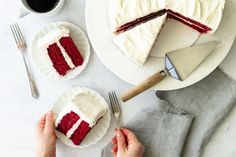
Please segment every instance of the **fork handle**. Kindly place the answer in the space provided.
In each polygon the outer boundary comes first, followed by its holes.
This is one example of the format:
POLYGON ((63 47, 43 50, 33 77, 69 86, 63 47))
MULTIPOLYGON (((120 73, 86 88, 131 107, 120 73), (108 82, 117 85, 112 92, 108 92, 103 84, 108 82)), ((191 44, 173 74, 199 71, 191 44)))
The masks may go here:
POLYGON ((39 97, 39 94, 35 81, 30 72, 26 61, 25 55, 22 53, 23 58, 25 67, 26 69, 27 74, 29 83, 30 85, 31 93, 33 98, 35 98, 35 99, 39 97))
POLYGON ((136 86, 130 89, 124 93, 121 97, 121 100, 122 98, 123 102, 125 102, 134 97, 140 94, 153 86, 162 80, 166 77, 166 74, 164 70, 161 71, 153 75, 146 79, 142 82, 136 86))

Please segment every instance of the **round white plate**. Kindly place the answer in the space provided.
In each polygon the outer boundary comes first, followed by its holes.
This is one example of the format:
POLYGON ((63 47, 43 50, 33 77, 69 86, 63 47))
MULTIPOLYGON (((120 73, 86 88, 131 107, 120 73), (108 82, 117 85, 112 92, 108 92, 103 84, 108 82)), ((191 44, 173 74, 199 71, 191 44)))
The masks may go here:
POLYGON ((80 74, 85 68, 89 60, 90 52, 90 46, 87 38, 84 32, 77 26, 73 24, 66 22, 56 22, 48 25, 40 30, 35 36, 32 42, 31 51, 31 55, 33 63, 38 70, 47 78, 53 80, 68 80, 73 78, 80 74), (83 65, 79 66, 72 70, 68 71, 68 73, 64 76, 60 76, 53 67, 51 63, 46 59, 45 55, 48 55, 43 53, 37 46, 37 41, 46 34, 52 30, 56 28, 58 28, 58 26, 62 26, 66 27, 70 29, 70 35, 81 54, 84 60, 83 65))
MULTIPOLYGON (((137 84, 149 76, 163 69, 164 67, 164 59, 163 57, 166 51, 188 46, 195 42, 198 36, 198 33, 190 28, 176 21, 168 19, 150 56, 156 56, 154 57, 149 57, 144 66, 139 66, 130 61, 120 50, 120 49, 113 44, 113 34, 109 22, 109 0, 102 0, 100 1, 86 1, 86 24, 89 37, 95 51, 102 62, 102 63, 121 79, 133 85, 137 84)), ((170 90, 182 88, 193 84, 202 79, 212 72, 223 60, 229 51, 233 43, 235 36, 233 25, 235 18, 235 13, 231 9, 232 0, 227 0, 221 24, 217 32, 213 35, 203 35, 199 38, 198 43, 214 40, 222 41, 210 55, 185 81, 179 81, 172 78, 168 77, 152 88, 158 90, 170 90)))
POLYGON ((78 87, 71 89, 66 92, 60 96, 54 104, 52 108, 52 110, 54 113, 56 118, 64 107, 69 104, 70 101, 77 95, 81 93, 83 93, 88 94, 96 99, 98 103, 99 103, 103 104, 107 106, 107 111, 104 115, 102 119, 99 120, 99 121, 91 130, 83 140, 81 144, 78 146, 74 145, 72 141, 63 134, 57 131, 56 130, 56 135, 61 141, 70 146, 75 147, 82 148, 90 146, 97 143, 98 141, 102 139, 102 138, 106 133, 110 125, 110 113, 108 105, 102 96, 94 90, 83 87, 82 88, 78 87))

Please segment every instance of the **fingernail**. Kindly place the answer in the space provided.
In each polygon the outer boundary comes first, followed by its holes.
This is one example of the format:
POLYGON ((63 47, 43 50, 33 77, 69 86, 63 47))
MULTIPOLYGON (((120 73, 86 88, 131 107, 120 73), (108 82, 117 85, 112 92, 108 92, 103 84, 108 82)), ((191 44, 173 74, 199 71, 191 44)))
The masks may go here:
POLYGON ((48 117, 53 117, 53 115, 52 111, 48 111, 47 114, 48 117))
POLYGON ((117 137, 120 137, 121 135, 121 131, 117 129, 116 132, 117 137))

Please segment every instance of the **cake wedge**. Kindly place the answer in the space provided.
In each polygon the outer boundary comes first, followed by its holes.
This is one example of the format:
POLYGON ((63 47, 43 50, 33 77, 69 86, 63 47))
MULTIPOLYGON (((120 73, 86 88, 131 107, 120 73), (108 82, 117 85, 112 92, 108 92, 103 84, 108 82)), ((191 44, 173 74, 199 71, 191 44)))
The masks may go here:
POLYGON ((60 136, 63 136, 63 138, 67 138, 73 145, 74 146, 78 146, 82 143, 84 139, 95 126, 103 117, 107 110, 107 108, 104 104, 98 103, 96 98, 93 96, 87 93, 81 93, 79 94, 74 96, 74 98, 63 108, 62 109, 56 119, 55 124, 56 131, 60 133, 60 136))
POLYGON ((119 47, 123 53, 131 59, 131 60, 139 65, 143 65, 146 61, 155 43, 160 31, 164 24, 166 19, 167 14, 164 14, 164 15, 136 26, 132 29, 126 31, 122 33, 117 35, 114 37, 114 41, 115 45, 119 47))

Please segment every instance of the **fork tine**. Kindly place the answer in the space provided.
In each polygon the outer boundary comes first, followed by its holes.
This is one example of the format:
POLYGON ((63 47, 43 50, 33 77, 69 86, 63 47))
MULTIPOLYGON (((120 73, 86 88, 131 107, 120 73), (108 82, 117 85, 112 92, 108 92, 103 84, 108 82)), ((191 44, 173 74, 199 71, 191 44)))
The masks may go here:
POLYGON ((18 24, 17 23, 15 24, 21 39, 23 45, 24 43, 25 45, 25 41, 22 33, 20 29, 18 24))
POLYGON ((112 109, 113 113, 114 111, 114 106, 113 99, 111 93, 112 92, 108 92, 110 102, 112 109))
POLYGON ((18 38, 18 44, 24 44, 21 38, 21 36, 19 30, 17 28, 17 24, 15 22, 14 27, 14 28, 18 38))
POLYGON ((15 36, 16 40, 16 44, 19 45, 20 44, 19 37, 18 35, 14 24, 12 24, 13 34, 15 36))
POLYGON ((11 25, 10 24, 10 28, 13 36, 16 44, 17 44, 17 40, 15 34, 13 30, 13 26, 11 25))
POLYGON ((117 98, 116 94, 113 90, 112 94, 113 92, 113 96, 115 103, 116 109, 120 110, 118 109, 120 109, 119 102, 117 98))

